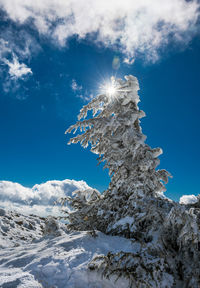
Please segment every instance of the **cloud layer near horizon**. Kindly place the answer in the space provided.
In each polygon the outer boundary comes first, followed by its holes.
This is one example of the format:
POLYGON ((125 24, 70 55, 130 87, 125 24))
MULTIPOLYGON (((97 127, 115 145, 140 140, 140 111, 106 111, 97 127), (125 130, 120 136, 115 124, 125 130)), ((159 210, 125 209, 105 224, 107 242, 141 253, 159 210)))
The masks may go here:
MULTIPOLYGON (((54 202, 63 197, 68 196, 72 196, 72 193, 76 190, 82 190, 93 189, 84 181, 78 181, 66 179, 67 180, 60 181, 56 180, 48 181, 44 183, 35 185, 31 188, 26 187, 20 184, 9 181, 0 181, 0 208, 3 208, 17 211, 23 214, 33 214, 41 216, 46 216, 50 215, 59 216, 61 215, 60 205, 54 205, 54 202)), ((193 204, 198 202, 198 196, 192 195, 183 195, 178 202, 181 204, 193 204)), ((70 209, 67 206, 66 209, 70 209)))
POLYGON ((199 199, 200 198, 192 194, 190 195, 184 195, 181 197, 180 198, 179 203, 182 204, 186 204, 184 205, 190 204, 194 204, 198 202, 199 199))
POLYGON ((83 190, 90 188, 85 181, 78 181, 66 179, 67 180, 60 181, 54 180, 45 182, 45 183, 35 185, 31 188, 25 187, 17 183, 12 182, 8 181, 0 181, 0 207, 18 211, 23 214, 35 214, 41 216, 53 215, 56 216, 60 214, 59 206, 54 205, 54 202, 58 200, 59 198, 67 196, 72 196, 72 192, 78 189, 83 190))
POLYGON ((90 39, 96 43, 100 43, 107 47, 116 48, 121 51, 124 55, 126 63, 132 62, 131 58, 135 57, 140 54, 143 54, 147 60, 156 61, 158 57, 158 51, 163 47, 167 45, 170 40, 186 45, 188 42, 197 31, 197 22, 199 15, 199 6, 198 1, 172 0, 164 1, 156 0, 152 1, 146 0, 140 0, 136 1, 128 0, 100 0, 70 0, 66 1, 62 0, 51 0, 35 1, 29 0, 25 1, 21 0, 12 0, 8 1, 0 0, 0 6, 7 14, 10 19, 19 25, 26 25, 36 28, 40 35, 44 35, 55 42, 60 46, 65 46, 68 39, 73 36, 77 36, 80 39, 90 39))

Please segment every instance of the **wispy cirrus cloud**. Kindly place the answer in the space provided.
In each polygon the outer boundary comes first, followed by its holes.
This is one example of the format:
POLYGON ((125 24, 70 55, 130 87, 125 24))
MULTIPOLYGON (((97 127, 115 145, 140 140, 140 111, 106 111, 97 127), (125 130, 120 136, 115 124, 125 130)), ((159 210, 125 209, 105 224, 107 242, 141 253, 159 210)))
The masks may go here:
POLYGON ((76 80, 74 79, 72 79, 71 86, 72 91, 73 91, 76 96, 77 97, 84 101, 84 102, 88 102, 89 101, 94 97, 92 93, 88 93, 88 91, 84 91, 83 86, 78 84, 76 80))
POLYGON ((71 87, 74 92, 79 91, 80 91, 84 88, 80 85, 79 86, 75 79, 72 79, 71 87))
POLYGON ((170 0, 166 1, 154 0, 155 1, 145 0, 136 1, 130 0, 100 0, 51 0, 35 1, 29 0, 25 1, 21 0, 12 0, 8 1, 0 0, 0 8, 5 11, 10 19, 19 25, 31 25, 38 31, 40 35, 44 35, 55 42, 58 46, 65 46, 69 38, 76 35, 79 39, 88 39, 102 45, 120 50, 124 54, 125 62, 130 64, 133 63, 133 59, 139 55, 143 55, 144 58, 151 61, 156 61, 159 57, 159 53, 160 49, 167 46, 169 42, 173 41, 186 46, 198 29, 199 7, 199 2, 195 0, 191 1, 179 0, 170 0))

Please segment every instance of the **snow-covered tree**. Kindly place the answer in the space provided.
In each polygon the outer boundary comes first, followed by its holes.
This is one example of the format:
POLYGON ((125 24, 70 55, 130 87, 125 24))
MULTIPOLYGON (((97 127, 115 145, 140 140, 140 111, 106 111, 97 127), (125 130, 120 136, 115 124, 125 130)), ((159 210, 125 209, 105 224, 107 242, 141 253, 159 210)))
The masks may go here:
POLYGON ((105 87, 102 93, 81 109, 78 122, 70 127, 66 132, 76 132, 78 128, 82 132, 71 139, 68 143, 80 143, 84 148, 91 144, 91 151, 99 155, 99 162, 105 162, 105 166, 109 169, 111 180, 109 187, 102 195, 95 189, 91 189, 84 191, 75 191, 73 196, 62 200, 63 204, 66 199, 73 209, 68 215, 69 223, 67 228, 77 230, 91 230, 93 236, 96 230, 112 235, 119 235, 132 239, 134 250, 130 253, 122 252, 115 254, 111 252, 106 256, 98 256, 92 260, 89 269, 101 272, 104 277, 127 277, 130 281, 130 287, 155 287, 159 288, 174 287, 195 288, 200 287, 200 271, 199 267, 200 255, 200 215, 199 202, 191 205, 181 205, 163 197, 162 193, 165 189, 164 183, 167 183, 169 173, 165 170, 156 170, 159 163, 158 157, 163 151, 159 148, 152 149, 145 142, 146 138, 143 134, 140 125, 140 120, 146 114, 138 108, 139 97, 138 93, 139 87, 137 79, 131 75, 126 76, 124 80, 112 78, 110 87, 105 87), (89 120, 87 116, 89 110, 93 110, 93 117, 89 120))
POLYGON ((145 142, 146 137, 142 132, 140 125, 140 120, 146 114, 138 108, 139 97, 138 94, 139 87, 137 79, 133 75, 125 76, 125 80, 112 78, 110 86, 107 86, 102 89, 102 93, 81 109, 79 116, 79 121, 68 129, 66 133, 76 132, 79 128, 81 133, 69 140, 69 144, 78 142, 85 148, 91 145, 91 151, 99 155, 99 162, 105 162, 105 166, 109 169, 111 180, 109 187, 102 195, 96 190, 88 191, 76 191, 73 196, 66 199, 62 199, 62 204, 66 200, 72 206, 73 210, 68 216, 70 223, 68 227, 73 229, 84 230, 91 230, 96 229, 108 234, 122 235, 129 238, 138 235, 143 239, 147 239, 151 238, 148 223, 152 222, 152 213, 154 213, 154 228, 160 226, 171 205, 171 203, 163 204, 162 196, 162 192, 165 191, 164 182, 166 183, 170 174, 165 170, 155 170, 159 162, 158 156, 163 152, 160 148, 151 149, 145 142), (88 111, 93 111, 93 118, 87 119, 88 111))
POLYGON ((151 149, 145 142, 146 137, 142 132, 140 125, 140 118, 144 117, 145 113, 138 108, 139 97, 138 94, 139 87, 137 79, 133 75, 125 76, 125 80, 119 79, 111 78, 111 86, 103 88, 103 92, 82 108, 78 117, 80 121, 70 127, 65 133, 76 132, 78 128, 82 133, 69 140, 69 144, 80 142, 85 149, 90 143, 92 152, 99 155, 99 162, 105 162, 105 167, 109 169, 109 173, 112 178, 109 188, 113 193, 118 191, 124 189, 128 192, 130 191, 141 196, 150 195, 156 195, 166 190, 162 182, 167 183, 169 174, 166 170, 155 170, 159 162, 158 156, 163 153, 160 148, 151 149), (89 110, 93 111, 93 119, 86 119, 89 110))

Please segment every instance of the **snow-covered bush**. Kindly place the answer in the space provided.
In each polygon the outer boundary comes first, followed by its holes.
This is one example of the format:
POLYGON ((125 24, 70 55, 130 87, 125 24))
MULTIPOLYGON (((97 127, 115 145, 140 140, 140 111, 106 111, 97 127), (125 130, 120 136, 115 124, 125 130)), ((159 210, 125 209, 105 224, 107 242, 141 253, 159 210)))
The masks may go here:
POLYGON ((134 253, 120 252, 115 254, 111 253, 108 253, 107 256, 98 256, 93 259, 89 265, 90 270, 96 270, 102 273, 105 278, 109 278, 112 276, 116 276, 115 281, 121 277, 129 278, 129 287, 148 288, 156 287, 165 288, 169 288, 173 286, 174 282, 173 273, 167 261, 162 258, 158 257, 157 258, 153 257, 147 253, 134 253))
POLYGON ((59 224, 55 219, 54 217, 49 216, 47 217, 46 217, 45 221, 45 225, 43 231, 44 235, 60 236, 62 234, 60 229, 59 224))

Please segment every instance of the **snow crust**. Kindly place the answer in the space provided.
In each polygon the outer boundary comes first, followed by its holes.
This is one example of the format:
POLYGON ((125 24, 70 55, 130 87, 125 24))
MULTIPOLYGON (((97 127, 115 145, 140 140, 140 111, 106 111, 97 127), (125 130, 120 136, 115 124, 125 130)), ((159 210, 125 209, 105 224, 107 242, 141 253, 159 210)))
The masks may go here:
POLYGON ((47 287, 66 288, 98 288, 103 287, 107 288, 122 287, 128 287, 128 281, 122 278, 114 284, 115 278, 109 280, 101 277, 101 274, 88 269, 89 262, 95 257, 101 255, 105 255, 111 251, 115 253, 122 251, 130 252, 134 251, 135 247, 130 240, 116 236, 108 236, 100 232, 95 232, 95 238, 90 232, 68 232, 65 228, 64 224, 58 224, 57 231, 60 236, 56 237, 55 231, 44 232, 47 225, 47 220, 34 216, 25 216, 12 212, 7 212, 1 208, 0 219, 0 287, 35 288, 47 287), (32 228, 28 225, 32 222, 32 228))

